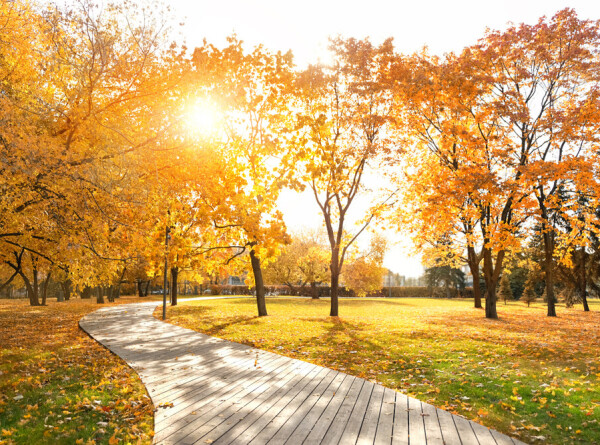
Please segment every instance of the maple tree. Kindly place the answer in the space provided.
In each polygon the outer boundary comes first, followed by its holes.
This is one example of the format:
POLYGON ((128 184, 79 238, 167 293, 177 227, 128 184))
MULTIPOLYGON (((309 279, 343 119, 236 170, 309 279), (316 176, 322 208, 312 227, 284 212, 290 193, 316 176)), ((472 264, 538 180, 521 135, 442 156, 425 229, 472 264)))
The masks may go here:
POLYGON ((292 76, 292 54, 271 54, 260 46, 246 53, 240 41, 231 36, 226 47, 221 50, 209 44, 195 49, 192 59, 198 78, 196 93, 197 100, 215 103, 221 115, 221 131, 213 141, 215 152, 222 160, 221 177, 213 177, 212 194, 202 195, 203 205, 210 213, 217 242, 206 244, 205 252, 225 250, 230 252, 228 262, 248 253, 256 294, 257 306, 259 317, 267 315, 264 284, 261 264, 276 255, 279 244, 289 241, 281 214, 275 207, 280 190, 292 181, 293 165, 287 156, 286 127, 289 117, 287 98, 292 76))
POLYGON ((348 250, 366 228, 389 204, 391 197, 373 198, 374 205, 358 220, 357 228, 352 233, 347 229, 350 210, 357 197, 366 192, 365 181, 370 165, 377 160, 390 143, 385 132, 391 119, 392 97, 386 81, 393 49, 391 39, 378 46, 373 46, 368 40, 338 39, 330 42, 334 61, 330 66, 312 66, 297 75, 298 136, 299 144, 296 155, 302 166, 301 178, 312 192, 323 216, 331 253, 330 262, 331 305, 330 316, 338 316, 338 294, 339 282, 348 250))

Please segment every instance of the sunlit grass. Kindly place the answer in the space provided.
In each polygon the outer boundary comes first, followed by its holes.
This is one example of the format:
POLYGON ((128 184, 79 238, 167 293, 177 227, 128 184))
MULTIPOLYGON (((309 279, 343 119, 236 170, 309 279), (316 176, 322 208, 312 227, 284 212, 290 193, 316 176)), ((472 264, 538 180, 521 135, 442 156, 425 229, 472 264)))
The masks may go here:
POLYGON ((500 320, 486 320, 482 310, 473 309, 471 300, 403 299, 341 300, 339 319, 328 317, 329 300, 313 301, 309 299, 268 299, 269 317, 257 318, 254 300, 248 299, 186 302, 168 310, 168 320, 173 323, 223 338, 251 345, 329 367, 378 382, 528 442, 589 444, 600 443, 600 358, 600 303, 595 300, 591 302, 592 313, 583 313, 580 307, 566 309, 559 305, 557 318, 546 318, 544 304, 537 303, 530 308, 519 302, 498 305, 500 320))

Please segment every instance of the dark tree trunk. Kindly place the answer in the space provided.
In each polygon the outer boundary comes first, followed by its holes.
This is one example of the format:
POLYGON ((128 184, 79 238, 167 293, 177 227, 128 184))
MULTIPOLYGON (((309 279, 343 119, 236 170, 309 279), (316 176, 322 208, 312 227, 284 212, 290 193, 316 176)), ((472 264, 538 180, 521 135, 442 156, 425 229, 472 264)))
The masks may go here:
POLYGON ((480 283, 479 264, 478 255, 477 255, 474 247, 470 246, 467 247, 468 253, 468 265, 470 269, 473 280, 474 306, 476 308, 482 308, 481 293, 480 283))
POLYGON ((82 291, 81 294, 81 299, 89 299, 91 298, 93 289, 90 287, 89 286, 85 286, 82 291))
POLYGON ((105 303, 104 299, 103 290, 102 286, 98 286, 97 289, 97 303, 99 304, 103 304, 105 303))
POLYGON ((580 294, 582 301, 584 311, 586 312, 590 311, 590 310, 587 298, 587 284, 586 261, 586 255, 585 248, 581 248, 581 279, 579 289, 580 287, 580 294))
POLYGON ((311 282, 311 298, 314 300, 319 299, 317 284, 315 281, 311 282))
POLYGON ((331 302, 330 309, 330 316, 335 316, 336 318, 339 314, 339 300, 338 302, 339 284, 340 267, 339 256, 339 246, 334 246, 332 249, 332 253, 330 265, 331 284, 330 295, 331 302))
POLYGON ((126 271, 126 267, 124 267, 119 279, 118 283, 117 283, 115 291, 113 295, 114 298, 116 299, 120 298, 121 287, 123 282, 126 271))
POLYGON ((70 300, 71 292, 71 280, 68 279, 63 281, 60 284, 62 288, 65 302, 70 300))
POLYGON ((551 232, 544 232, 543 237, 544 241, 545 259, 544 263, 545 275, 545 286, 548 310, 547 311, 547 316, 555 317, 556 315, 554 284, 555 277, 554 274, 554 261, 553 257, 554 251, 554 240, 551 232))
POLYGON ((107 297, 109 302, 114 302, 114 290, 112 285, 107 287, 107 297))
POLYGON ((488 248, 484 247, 482 252, 483 254, 483 265, 484 277, 486 285, 485 306, 485 317, 491 319, 498 319, 497 308, 497 301, 496 290, 499 276, 499 272, 501 269, 504 255, 504 251, 500 251, 497 256, 495 265, 493 264, 492 251, 488 248))
POLYGON ((51 271, 49 271, 45 280, 42 286, 42 305, 44 306, 46 305, 47 297, 47 292, 49 284, 51 277, 51 271))
POLYGON ((148 296, 150 285, 151 281, 149 280, 148 280, 145 287, 143 296, 145 297, 148 296))
POLYGON ((137 285, 138 295, 140 297, 144 297, 143 287, 142 284, 142 280, 138 279, 137 281, 137 285))
POLYGON ((265 291, 261 268, 260 264, 260 260, 255 254, 254 249, 251 249, 250 252, 251 263, 254 276, 256 295, 258 314, 260 316, 267 316, 266 302, 265 297, 265 291))
POLYGON ((172 267, 171 270, 171 303, 172 307, 177 305, 178 291, 178 267, 172 267))
POLYGON ((33 286, 31 282, 24 273, 20 272, 19 273, 26 287, 27 291, 28 299, 29 297, 30 306, 40 306, 38 295, 37 280, 37 271, 38 270, 34 269, 34 275, 33 273, 34 282, 33 286))

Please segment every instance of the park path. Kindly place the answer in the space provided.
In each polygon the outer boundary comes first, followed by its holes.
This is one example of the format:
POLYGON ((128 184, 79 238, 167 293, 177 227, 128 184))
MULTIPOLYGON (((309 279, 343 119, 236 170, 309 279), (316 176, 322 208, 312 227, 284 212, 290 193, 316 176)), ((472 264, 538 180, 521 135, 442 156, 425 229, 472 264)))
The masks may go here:
POLYGON ((126 361, 139 375, 156 407, 154 444, 304 444, 513 445, 522 443, 505 435, 390 389, 363 379, 287 357, 209 336, 157 320, 152 315, 158 303, 152 302, 102 308, 79 321, 81 328, 103 345, 126 361))

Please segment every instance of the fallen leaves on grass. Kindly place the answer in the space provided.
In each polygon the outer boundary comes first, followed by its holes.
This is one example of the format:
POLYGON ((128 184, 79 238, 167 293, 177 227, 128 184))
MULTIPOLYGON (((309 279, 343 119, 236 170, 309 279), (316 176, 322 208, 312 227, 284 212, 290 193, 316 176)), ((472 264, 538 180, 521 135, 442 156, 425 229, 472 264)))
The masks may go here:
POLYGON ((46 307, 30 307, 18 302, 1 302, 0 310, 0 416, 2 429, 0 439, 1 444, 109 443, 150 443, 153 423, 152 405, 137 375, 121 360, 86 335, 78 326, 79 319, 88 313, 98 309, 99 305, 78 300, 64 303, 51 303, 46 307))

